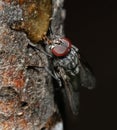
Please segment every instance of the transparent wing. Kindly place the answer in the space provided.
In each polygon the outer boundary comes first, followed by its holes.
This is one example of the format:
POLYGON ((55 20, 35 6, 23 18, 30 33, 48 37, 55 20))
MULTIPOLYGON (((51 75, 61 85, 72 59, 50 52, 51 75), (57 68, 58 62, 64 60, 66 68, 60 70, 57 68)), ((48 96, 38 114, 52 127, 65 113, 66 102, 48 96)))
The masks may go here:
POLYGON ((85 88, 91 89, 95 88, 96 84, 96 80, 93 72, 90 66, 83 56, 81 56, 80 59, 80 80, 82 88, 83 87, 87 87, 85 88))
POLYGON ((79 82, 80 83, 78 80, 80 79, 75 79, 78 77, 73 77, 71 78, 70 79, 65 81, 65 86, 64 84, 67 100, 68 98, 69 105, 71 109, 73 114, 76 115, 78 115, 79 111, 79 105, 80 107, 79 98, 79 90, 78 90, 80 86, 79 82))

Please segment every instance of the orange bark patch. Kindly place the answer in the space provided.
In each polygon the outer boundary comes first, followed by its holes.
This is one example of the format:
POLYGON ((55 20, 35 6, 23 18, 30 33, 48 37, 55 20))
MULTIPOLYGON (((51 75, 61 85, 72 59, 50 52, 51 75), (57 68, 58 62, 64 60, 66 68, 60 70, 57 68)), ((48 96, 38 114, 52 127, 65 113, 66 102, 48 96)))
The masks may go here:
POLYGON ((15 108, 15 102, 13 101, 8 101, 6 102, 1 100, 0 103, 0 113, 4 113, 6 116, 10 114, 13 114, 13 112, 15 108))
POLYGON ((16 71, 16 69, 14 68, 12 68, 4 72, 3 73, 3 77, 2 75, 3 79, 2 81, 4 82, 2 82, 3 86, 9 86, 9 85, 19 88, 23 87, 25 83, 25 77, 22 70, 16 71))
POLYGON ((14 79, 13 83, 14 81, 14 86, 17 86, 15 87, 20 88, 24 86, 24 80, 22 79, 14 79))
POLYGON ((3 9, 3 7, 0 3, 0 11, 4 10, 3 9))
POLYGON ((24 77, 23 71, 18 71, 18 72, 16 76, 13 80, 14 87, 15 85, 18 89, 19 88, 23 87, 25 82, 24 77))
POLYGON ((11 117, 7 120, 6 120, 1 123, 0 124, 0 128, 2 128, 4 130, 11 130, 17 128, 21 130, 30 130, 32 129, 28 126, 28 122, 24 119, 19 119, 21 118, 14 119, 13 115, 12 117, 11 117))
POLYGON ((24 0, 18 0, 18 3, 21 5, 26 1, 24 0))

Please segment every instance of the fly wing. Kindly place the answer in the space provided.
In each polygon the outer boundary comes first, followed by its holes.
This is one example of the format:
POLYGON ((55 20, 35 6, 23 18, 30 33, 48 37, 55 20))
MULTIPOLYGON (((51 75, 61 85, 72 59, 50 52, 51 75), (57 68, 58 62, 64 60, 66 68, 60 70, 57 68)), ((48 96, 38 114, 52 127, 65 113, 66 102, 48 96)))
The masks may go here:
POLYGON ((83 56, 80 56, 80 80, 82 88, 83 87, 87 87, 85 88, 91 89, 95 88, 96 84, 96 80, 93 72, 90 66, 83 56))
POLYGON ((80 106, 79 101, 79 93, 80 83, 80 79, 79 75, 75 76, 70 75, 66 74, 65 70, 64 73, 61 74, 63 81, 64 92, 63 95, 65 103, 66 103, 66 99, 67 100, 69 104, 68 104, 71 110, 74 115, 78 115, 79 109, 79 104, 80 106))
POLYGON ((80 103, 79 102, 79 89, 78 91, 79 85, 77 81, 79 80, 73 79, 68 80, 70 81, 66 80, 65 83, 66 81, 65 86, 65 90, 69 104, 70 108, 71 108, 72 112, 74 115, 78 115, 80 103))

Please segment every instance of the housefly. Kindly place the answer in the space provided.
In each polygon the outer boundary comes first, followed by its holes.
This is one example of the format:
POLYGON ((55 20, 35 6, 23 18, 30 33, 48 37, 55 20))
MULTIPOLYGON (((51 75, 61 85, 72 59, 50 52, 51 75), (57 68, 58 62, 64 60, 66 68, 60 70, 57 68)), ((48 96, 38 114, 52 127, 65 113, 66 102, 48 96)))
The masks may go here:
POLYGON ((60 87, 64 88, 66 96, 62 96, 65 97, 67 97, 69 104, 70 107, 74 115, 77 115, 79 110, 79 91, 80 87, 85 87, 89 89, 93 89, 95 86, 96 81, 94 75, 87 62, 80 54, 79 49, 71 43, 71 41, 64 37, 56 37, 50 41, 46 40, 46 52, 51 55, 51 59, 50 57, 51 62, 51 66, 53 66, 51 70, 51 75, 57 80, 60 87))

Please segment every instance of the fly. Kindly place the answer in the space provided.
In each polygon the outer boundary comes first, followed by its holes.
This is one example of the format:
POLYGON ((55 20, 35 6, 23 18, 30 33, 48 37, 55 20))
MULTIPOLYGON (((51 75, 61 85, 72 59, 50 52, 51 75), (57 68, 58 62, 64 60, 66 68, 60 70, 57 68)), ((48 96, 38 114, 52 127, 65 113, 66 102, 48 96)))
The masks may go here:
POLYGON ((57 81, 61 89, 61 87, 63 87, 67 96, 63 96, 68 98, 69 104, 69 105, 74 115, 77 115, 79 111, 79 104, 80 106, 79 99, 79 88, 81 87, 85 87, 89 89, 93 89, 95 86, 95 78, 88 64, 82 57, 79 52, 79 49, 70 42, 71 41, 64 37, 59 38, 59 37, 49 40, 46 36, 45 42, 46 46, 46 50, 45 55, 47 52, 47 56, 48 56, 51 63, 51 68, 46 69, 51 76, 57 81))

